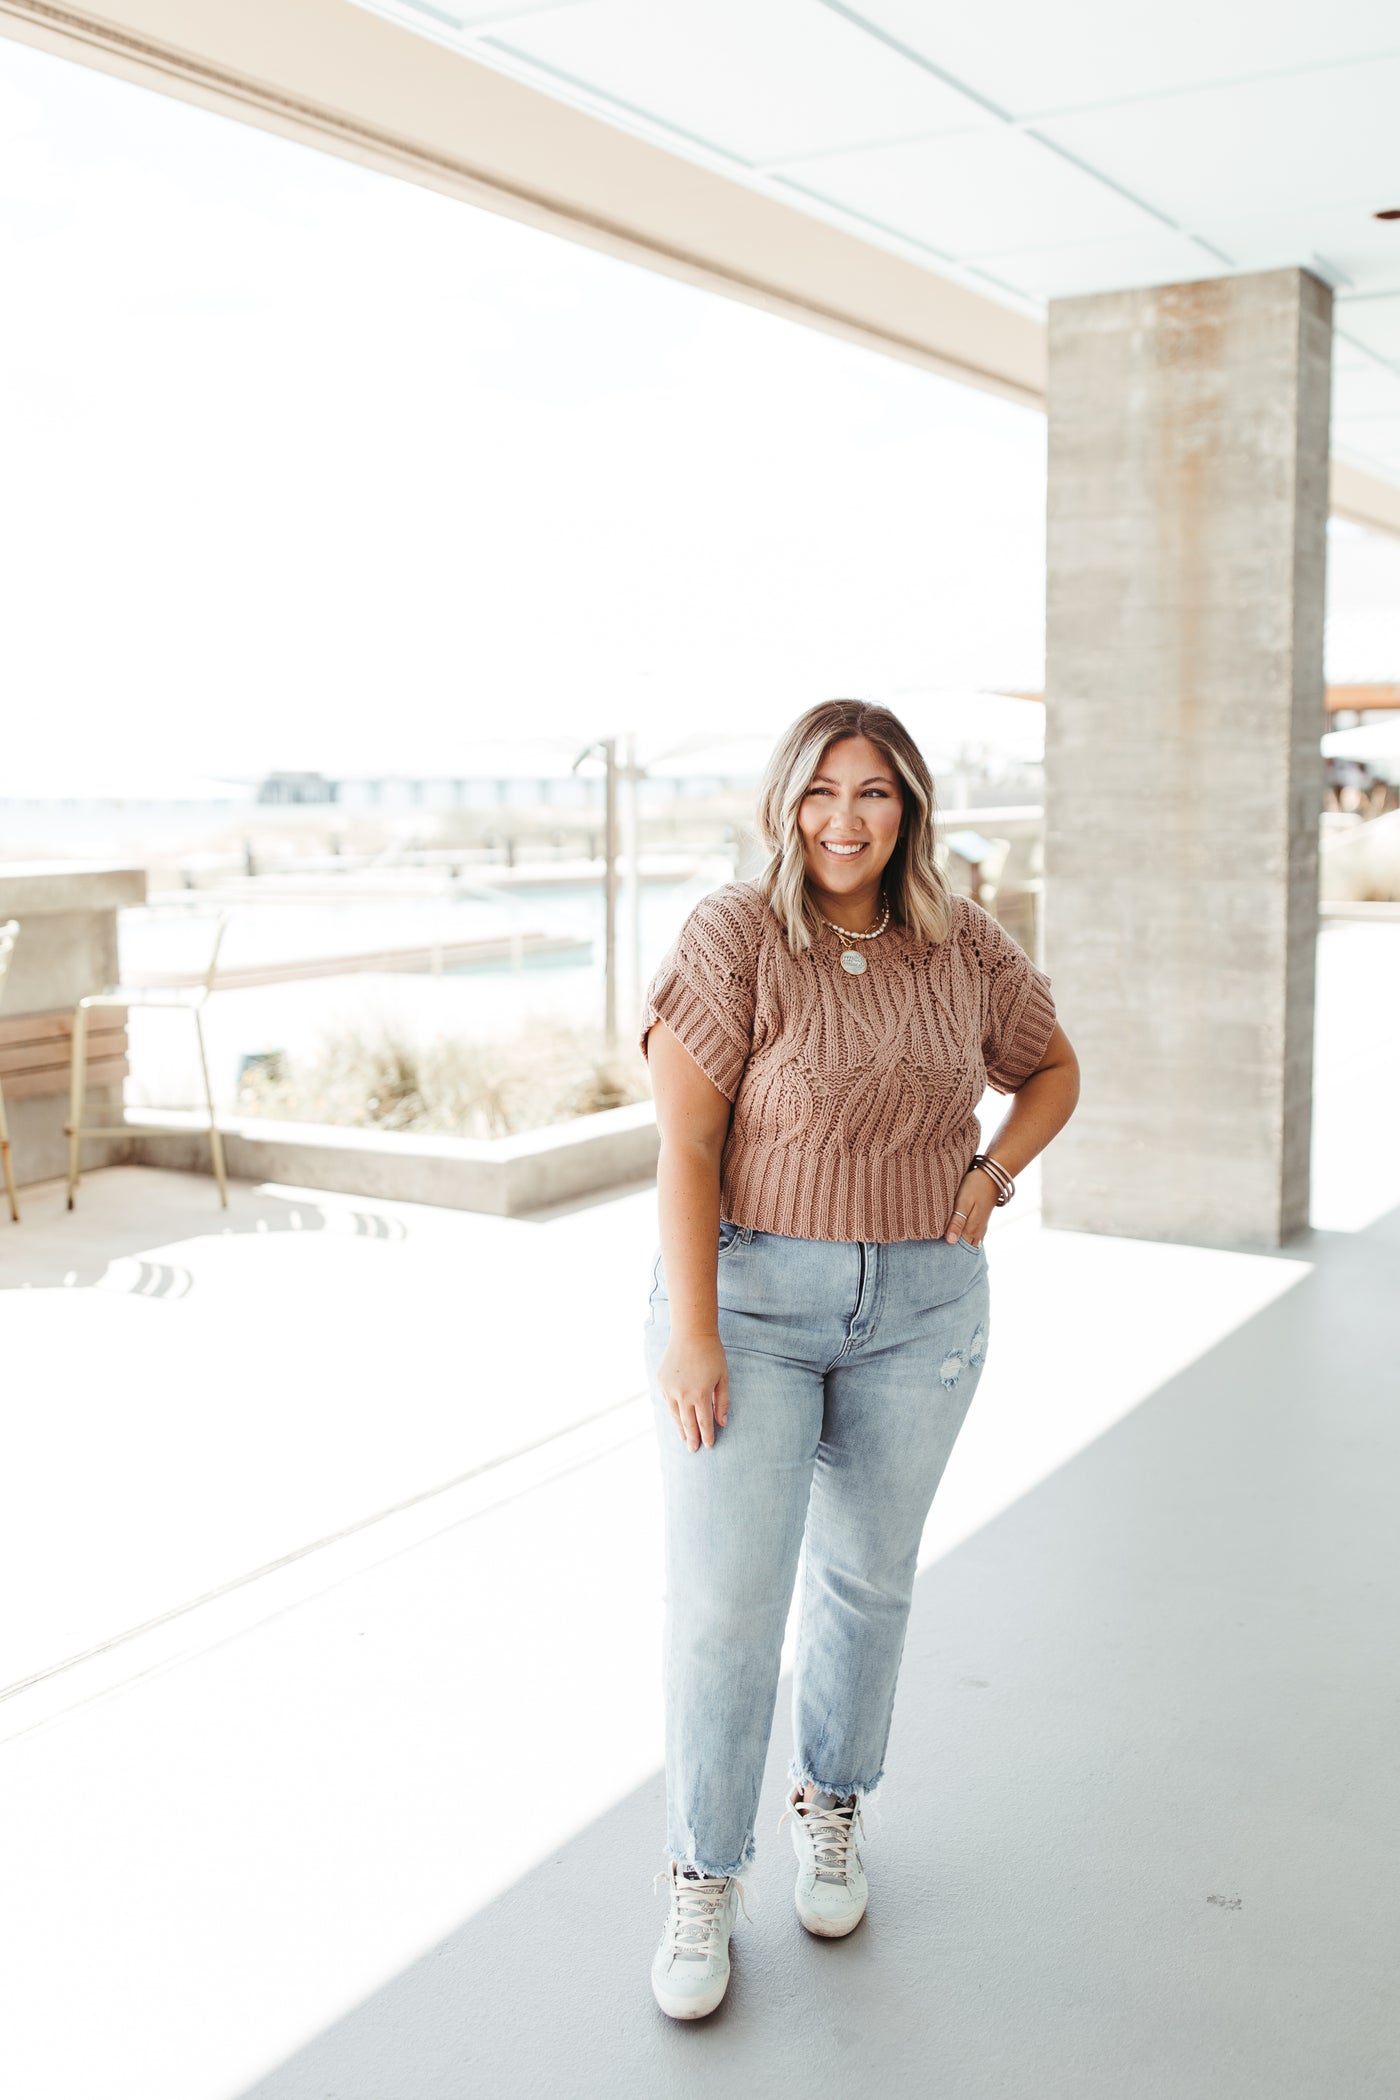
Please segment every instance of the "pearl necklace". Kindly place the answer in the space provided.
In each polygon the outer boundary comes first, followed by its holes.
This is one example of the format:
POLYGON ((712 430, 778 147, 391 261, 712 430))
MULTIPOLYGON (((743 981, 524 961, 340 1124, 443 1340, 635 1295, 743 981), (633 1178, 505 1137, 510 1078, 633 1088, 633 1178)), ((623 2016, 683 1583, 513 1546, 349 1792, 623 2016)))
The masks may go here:
POLYGON ((864 955, 845 945, 848 941, 871 940, 878 937, 886 930, 891 915, 888 900, 884 899, 884 913, 878 926, 864 933, 857 933, 841 927, 823 916, 823 922, 838 934, 842 942, 843 950, 840 959, 841 966, 848 974, 855 975, 863 974, 867 968, 867 961, 864 955))

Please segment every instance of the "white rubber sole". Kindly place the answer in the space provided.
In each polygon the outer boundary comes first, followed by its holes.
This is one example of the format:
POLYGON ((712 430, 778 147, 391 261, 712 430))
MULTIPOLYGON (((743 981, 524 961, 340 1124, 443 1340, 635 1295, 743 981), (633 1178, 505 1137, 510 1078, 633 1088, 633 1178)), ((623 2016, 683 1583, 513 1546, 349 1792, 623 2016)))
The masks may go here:
POLYGON ((653 1994, 660 2009, 671 2019, 690 2020, 707 2017, 717 2009, 727 1992, 729 1977, 727 1973, 723 1980, 709 1992, 699 1997, 671 1997, 653 1976, 652 1983, 653 1994))
POLYGON ((805 1929, 814 1936, 826 1938, 841 1938, 855 1930, 865 1916, 866 1904, 848 1920, 834 1920, 822 1915, 805 1911, 799 1899, 795 1905, 799 1920, 805 1929))

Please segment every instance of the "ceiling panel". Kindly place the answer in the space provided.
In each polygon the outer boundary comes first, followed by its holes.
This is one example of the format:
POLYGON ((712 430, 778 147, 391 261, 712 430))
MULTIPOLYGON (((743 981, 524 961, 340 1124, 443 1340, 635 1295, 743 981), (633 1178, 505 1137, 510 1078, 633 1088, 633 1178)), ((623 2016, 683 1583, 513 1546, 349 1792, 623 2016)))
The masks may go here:
POLYGON ((1342 370, 1370 371, 1376 368, 1377 361, 1372 353, 1349 340, 1345 333, 1344 316, 1338 313, 1335 319, 1332 355, 1332 365, 1334 376, 1342 370))
POLYGON ((1074 0, 1073 8, 1047 6, 1044 0, 999 0, 996 6, 931 7, 928 0, 852 0, 841 12, 858 14, 1015 117, 1257 76, 1400 50, 1400 25, 1394 0, 1252 0, 1178 0, 1167 9, 1125 5, 1123 0, 1074 0))
POLYGON ((1337 319, 1353 339, 1380 357, 1400 365, 1400 294, 1387 296, 1350 299, 1338 306, 1337 319))
POLYGON ((1352 450, 1359 450, 1378 457, 1393 458, 1400 449, 1400 412, 1388 418, 1367 420, 1354 424, 1340 418, 1333 424, 1333 439, 1338 446, 1352 450))
POLYGON ((697 140, 756 164, 854 144, 993 124, 995 119, 979 105, 813 0, 580 0, 575 4, 515 21, 489 33, 486 44, 533 61, 697 140))
POLYGON ((1400 176, 1396 113, 1400 106, 1399 56, 1310 74, 1262 80, 1048 120, 1039 127, 1046 135, 1192 230, 1210 232, 1217 216, 1275 222, 1339 203, 1370 212, 1400 202, 1393 194, 1400 176))
POLYGON ((1000 125, 992 129, 788 163, 780 171, 783 181, 847 207, 946 254, 964 256, 1140 234, 1157 223, 1128 199, 1024 134, 1000 125))
POLYGON ((435 0, 386 0, 376 11, 401 15, 406 21, 419 16, 423 28, 433 33, 498 25, 519 17, 558 9, 562 5, 571 4, 571 0, 513 0, 497 0, 493 6, 489 0, 441 0, 441 4, 435 4, 435 0))
POLYGON ((839 219, 850 213, 886 243, 940 259, 969 258, 1012 303, 1218 272, 1218 256, 1240 269, 1310 266, 1340 290, 1400 290, 1400 223, 1378 224, 1373 212, 1400 184, 1400 154, 1390 146, 1400 102, 1400 7, 1395 0, 1342 0, 1323 11, 1314 0, 1186 0, 1167 16, 1121 6, 1121 0, 1075 0, 1073 38, 1039 0, 1000 0, 996 10, 931 10, 926 0, 502 0, 363 0, 613 118, 669 140, 678 152, 712 152, 743 164, 743 178, 839 219), (994 109, 1040 110, 1059 105, 1029 137, 994 109), (1038 133, 1056 139, 1083 167, 1042 156, 1038 133), (937 143, 963 132, 977 137, 966 150, 937 143), (1096 98, 1139 98, 1093 109, 1096 98))
POLYGON ((1365 432, 1333 431, 1332 451, 1336 456, 1383 477, 1394 477, 1400 470, 1400 422, 1396 422, 1385 435, 1367 426, 1365 432))
POLYGON ((1400 372, 1393 367, 1370 361, 1363 367, 1333 367, 1333 423, 1349 422, 1380 417, 1400 417, 1400 372))
POLYGON ((1035 298, 1067 297, 1100 290, 1107 283, 1124 288, 1193 280, 1223 274, 1226 268, 1188 237, 1148 223, 1140 235, 1078 244, 973 256, 967 259, 989 278, 1035 298))
MULTIPOLYGON (((1338 289, 1400 290, 1400 222, 1377 222, 1372 199, 1320 211, 1277 214, 1260 221, 1232 214, 1228 205, 1211 213, 1211 238, 1242 269, 1259 270, 1295 265, 1311 266, 1338 289)), ((1400 209, 1400 155, 1398 151, 1393 189, 1400 209)))

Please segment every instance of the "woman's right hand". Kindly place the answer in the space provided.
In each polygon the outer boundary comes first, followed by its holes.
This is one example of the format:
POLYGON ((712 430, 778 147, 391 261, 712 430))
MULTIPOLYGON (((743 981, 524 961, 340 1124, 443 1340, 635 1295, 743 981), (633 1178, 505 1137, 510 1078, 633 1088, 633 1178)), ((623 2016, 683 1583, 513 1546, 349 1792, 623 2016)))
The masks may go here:
POLYGON ((692 1453, 703 1445, 713 1447, 716 1429, 726 1426, 729 1408, 729 1374, 723 1346, 717 1333, 689 1338, 672 1336, 660 1362, 657 1381, 681 1436, 692 1453))

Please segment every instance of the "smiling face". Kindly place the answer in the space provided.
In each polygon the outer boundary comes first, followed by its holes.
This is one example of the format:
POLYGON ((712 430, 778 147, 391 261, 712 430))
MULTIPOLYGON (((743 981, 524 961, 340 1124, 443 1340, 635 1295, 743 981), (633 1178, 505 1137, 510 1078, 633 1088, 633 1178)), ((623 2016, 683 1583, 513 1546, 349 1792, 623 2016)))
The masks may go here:
POLYGON ((868 931, 879 915, 879 896, 883 872, 897 844, 904 806, 901 782, 893 764, 878 747, 865 737, 845 737, 828 745, 799 808, 799 820, 807 882, 819 910, 853 932, 868 931))

